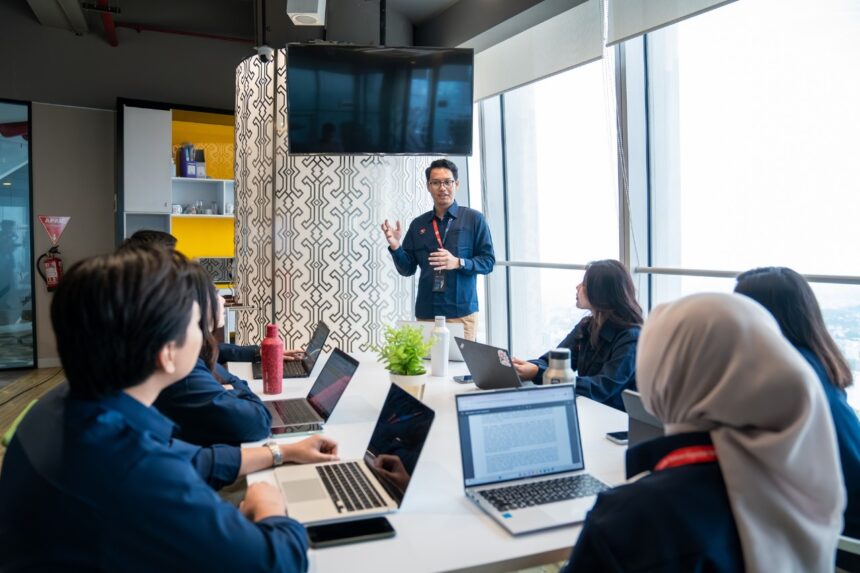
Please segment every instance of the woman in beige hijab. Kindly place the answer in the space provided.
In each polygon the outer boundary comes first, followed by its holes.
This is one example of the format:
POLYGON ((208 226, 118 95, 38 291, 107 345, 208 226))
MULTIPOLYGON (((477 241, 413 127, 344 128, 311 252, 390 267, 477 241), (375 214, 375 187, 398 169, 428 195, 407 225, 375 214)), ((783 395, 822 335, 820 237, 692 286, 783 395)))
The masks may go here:
POLYGON ((645 407, 665 423, 666 436, 628 450, 627 473, 640 479, 600 495, 587 519, 571 558, 570 569, 577 571, 698 571, 805 572, 832 571, 844 504, 844 491, 833 429, 825 397, 812 369, 782 336, 772 316, 758 304, 739 295, 707 294, 691 296, 655 309, 645 324, 638 347, 637 380, 645 407))

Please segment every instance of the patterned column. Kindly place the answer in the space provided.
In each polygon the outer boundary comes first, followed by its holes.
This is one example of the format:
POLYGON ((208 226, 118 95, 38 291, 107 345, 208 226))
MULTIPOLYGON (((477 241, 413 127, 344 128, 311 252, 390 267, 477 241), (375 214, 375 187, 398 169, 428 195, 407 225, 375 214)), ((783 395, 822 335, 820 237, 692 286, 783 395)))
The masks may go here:
POLYGON ((244 314, 238 325, 241 344, 260 340, 264 324, 274 315, 289 348, 306 343, 317 320, 326 320, 332 331, 327 347, 338 346, 349 352, 365 351, 380 343, 382 326, 413 317, 414 279, 400 277, 394 269, 380 226, 384 219, 399 219, 405 228, 414 216, 431 209, 432 203, 424 185, 424 169, 432 158, 377 156, 290 156, 287 152, 286 81, 286 52, 280 49, 275 63, 264 65, 255 57, 243 62, 237 70, 237 182, 237 279, 240 302, 261 308, 244 314), (276 73, 276 78, 260 79, 262 75, 276 73), (271 189, 274 160, 274 202, 271 189), (275 129, 274 143, 270 140, 272 125, 275 129))

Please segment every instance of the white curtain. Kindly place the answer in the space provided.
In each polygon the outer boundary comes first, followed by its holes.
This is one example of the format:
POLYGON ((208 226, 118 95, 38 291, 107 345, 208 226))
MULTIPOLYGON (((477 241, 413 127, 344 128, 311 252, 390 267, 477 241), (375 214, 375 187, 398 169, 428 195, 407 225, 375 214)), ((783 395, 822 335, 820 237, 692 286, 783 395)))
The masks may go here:
POLYGON ((607 7, 607 30, 606 45, 609 46, 678 22, 690 17, 729 3, 735 0, 605 0, 607 7))
POLYGON ((475 101, 481 100, 602 57, 603 43, 601 5, 601 0, 587 0, 587 1, 533 27, 475 54, 475 82, 474 97, 475 101))

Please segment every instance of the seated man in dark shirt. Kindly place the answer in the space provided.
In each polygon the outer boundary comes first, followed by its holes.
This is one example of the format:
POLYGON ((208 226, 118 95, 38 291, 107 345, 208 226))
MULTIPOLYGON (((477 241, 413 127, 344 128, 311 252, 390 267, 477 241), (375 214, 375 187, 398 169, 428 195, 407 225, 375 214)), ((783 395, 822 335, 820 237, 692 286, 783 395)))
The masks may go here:
POLYGON ((306 533, 301 525, 287 517, 283 497, 277 488, 264 484, 251 485, 239 510, 219 498, 213 488, 284 461, 305 462, 336 460, 336 444, 319 436, 295 444, 241 449, 223 445, 201 448, 171 438, 175 426, 151 406, 161 391, 190 373, 201 349, 200 311, 193 290, 189 263, 181 256, 161 250, 132 250, 91 258, 73 266, 59 284, 50 312, 59 352, 68 381, 41 399, 21 422, 8 449, 0 479, 0 561, 3 571, 268 571, 291 572, 307 570, 306 533))

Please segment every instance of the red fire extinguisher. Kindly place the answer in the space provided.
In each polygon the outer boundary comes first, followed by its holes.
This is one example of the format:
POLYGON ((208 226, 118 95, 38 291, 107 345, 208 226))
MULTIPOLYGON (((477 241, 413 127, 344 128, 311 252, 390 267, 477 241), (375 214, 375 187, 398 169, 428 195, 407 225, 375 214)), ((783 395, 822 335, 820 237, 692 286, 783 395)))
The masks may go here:
POLYGON ((59 257, 59 247, 55 245, 37 259, 36 266, 37 270, 47 286, 47 290, 51 292, 55 290, 62 275, 62 261, 59 257), (41 264, 44 259, 44 265, 41 264))

